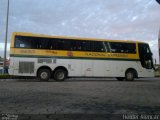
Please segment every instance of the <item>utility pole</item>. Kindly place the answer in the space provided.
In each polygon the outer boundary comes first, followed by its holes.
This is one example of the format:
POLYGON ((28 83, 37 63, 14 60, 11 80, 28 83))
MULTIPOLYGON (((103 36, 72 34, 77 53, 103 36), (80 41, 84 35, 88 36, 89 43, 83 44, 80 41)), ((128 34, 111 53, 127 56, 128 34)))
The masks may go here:
POLYGON ((159 59, 159 65, 160 63, 160 29, 159 29, 158 42, 158 47, 159 59))
POLYGON ((6 58, 7 46, 8 32, 8 26, 9 12, 9 0, 6 2, 8 2, 7 5, 7 9, 6 22, 6 29, 5 33, 4 46, 4 56, 3 69, 3 73, 6 73, 5 69, 6 71, 6 58))

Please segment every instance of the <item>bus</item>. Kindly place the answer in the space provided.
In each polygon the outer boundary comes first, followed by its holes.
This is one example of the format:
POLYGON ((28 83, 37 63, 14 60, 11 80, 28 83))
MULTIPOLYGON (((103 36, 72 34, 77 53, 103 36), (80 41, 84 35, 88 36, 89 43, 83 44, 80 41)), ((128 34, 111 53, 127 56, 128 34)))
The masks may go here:
POLYGON ((142 42, 127 40, 109 40, 105 39, 85 38, 70 37, 58 36, 51 36, 38 34, 19 32, 14 32, 11 37, 10 54, 10 59, 9 74, 17 76, 31 76, 36 77, 43 81, 48 81, 51 77, 57 81, 63 81, 67 78, 74 77, 99 77, 97 78, 104 77, 113 77, 117 78, 117 80, 121 81, 125 80, 128 81, 132 81, 136 78, 147 77, 154 77, 153 61, 152 57, 152 53, 150 49, 149 44, 142 42))

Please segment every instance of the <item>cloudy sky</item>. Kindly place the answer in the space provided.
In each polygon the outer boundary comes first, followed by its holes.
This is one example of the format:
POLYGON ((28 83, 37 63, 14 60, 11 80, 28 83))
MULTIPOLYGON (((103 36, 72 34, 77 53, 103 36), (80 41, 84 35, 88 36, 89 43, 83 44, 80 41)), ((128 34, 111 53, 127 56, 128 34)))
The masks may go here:
MULTIPOLYGON (((137 40, 147 42, 150 44, 154 56, 158 61, 158 33, 160 26, 160 7, 155 0, 10 0, 9 30, 8 37, 8 51, 11 33, 15 31, 36 33, 41 34, 53 35, 74 36, 78 37, 101 38, 109 39, 128 40, 137 40)), ((0 0, 0 56, 3 56, 5 29, 7 0, 0 0)))

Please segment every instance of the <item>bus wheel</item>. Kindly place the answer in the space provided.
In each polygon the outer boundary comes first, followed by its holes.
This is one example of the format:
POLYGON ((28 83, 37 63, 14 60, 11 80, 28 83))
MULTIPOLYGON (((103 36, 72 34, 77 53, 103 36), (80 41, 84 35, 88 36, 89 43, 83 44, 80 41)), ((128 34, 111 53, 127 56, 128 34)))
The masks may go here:
POLYGON ((125 75, 126 82, 127 81, 133 81, 135 77, 135 72, 131 70, 128 70, 125 75))
POLYGON ((65 80, 67 76, 67 72, 66 71, 62 69, 59 69, 55 71, 54 74, 54 79, 57 81, 64 81, 65 80))
POLYGON ((124 79, 124 77, 117 77, 116 79, 119 81, 123 81, 124 79))
POLYGON ((51 73, 49 69, 40 69, 38 72, 38 78, 42 81, 48 81, 50 79, 51 73))

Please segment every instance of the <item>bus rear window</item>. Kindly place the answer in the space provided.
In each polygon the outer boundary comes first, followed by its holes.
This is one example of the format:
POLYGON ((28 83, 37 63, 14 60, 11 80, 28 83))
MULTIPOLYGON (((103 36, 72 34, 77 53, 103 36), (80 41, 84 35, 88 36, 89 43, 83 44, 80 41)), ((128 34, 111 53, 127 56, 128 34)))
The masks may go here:
POLYGON ((33 48, 37 48, 38 47, 37 44, 36 39, 38 38, 34 37, 30 37, 20 36, 16 36, 15 38, 15 42, 14 47, 17 48, 28 48, 32 49, 33 48))

